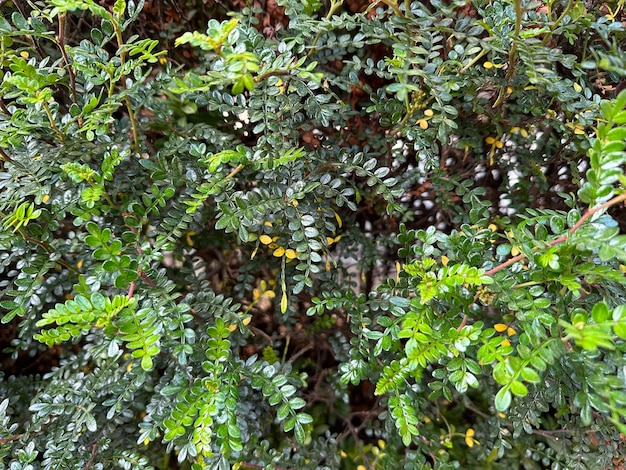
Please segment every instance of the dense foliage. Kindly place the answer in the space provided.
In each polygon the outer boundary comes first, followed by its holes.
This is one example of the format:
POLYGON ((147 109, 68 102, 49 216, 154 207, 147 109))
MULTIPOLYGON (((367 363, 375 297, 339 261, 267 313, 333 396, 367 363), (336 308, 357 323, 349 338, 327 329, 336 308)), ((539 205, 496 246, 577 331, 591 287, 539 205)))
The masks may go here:
POLYGON ((507 0, 345 1, 192 2, 61 0, 0 1, 0 289, 2 314, 0 388, 0 469, 275 469, 624 468, 626 452, 626 175, 626 76, 624 2, 507 0))

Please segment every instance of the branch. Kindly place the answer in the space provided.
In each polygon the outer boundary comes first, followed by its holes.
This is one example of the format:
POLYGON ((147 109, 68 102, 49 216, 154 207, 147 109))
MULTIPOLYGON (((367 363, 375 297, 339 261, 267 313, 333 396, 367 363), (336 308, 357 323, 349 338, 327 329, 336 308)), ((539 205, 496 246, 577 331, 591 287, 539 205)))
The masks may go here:
MULTIPOLYGON (((575 232, 582 226, 584 222, 594 214, 626 200, 626 192, 602 204, 587 210, 581 218, 569 229, 567 233, 554 240, 547 243, 550 247, 564 242, 575 232)), ((492 276, 497 272, 506 268, 526 258, 525 254, 520 254, 485 272, 485 275, 492 276)))

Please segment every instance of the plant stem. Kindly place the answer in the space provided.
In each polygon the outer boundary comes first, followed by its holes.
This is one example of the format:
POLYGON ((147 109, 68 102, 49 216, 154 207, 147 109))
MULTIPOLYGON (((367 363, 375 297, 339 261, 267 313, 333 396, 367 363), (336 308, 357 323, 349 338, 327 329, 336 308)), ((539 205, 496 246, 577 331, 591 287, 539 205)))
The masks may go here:
POLYGON ((65 135, 56 125, 50 108, 47 102, 43 101, 42 100, 42 105, 45 111, 49 121, 51 129, 55 132, 61 141, 61 143, 64 143, 65 139, 65 135))
MULTIPOLYGON (((129 95, 124 98, 131 125, 135 150, 139 148, 139 135, 135 115, 135 111, 133 110, 129 95)), ((117 21, 112 21, 116 38, 118 45, 118 49, 121 49, 123 45, 123 38, 117 21)), ((120 67, 125 67, 125 51, 120 51, 120 67)), ((126 88, 125 77, 127 76, 123 75, 119 78, 125 88, 126 88)))
POLYGON ((509 59, 508 68, 506 76, 507 85, 513 76, 515 69, 515 62, 517 58, 517 43, 519 40, 521 30, 521 26, 523 14, 522 0, 514 0, 515 14, 515 25, 513 35, 513 40, 509 54, 509 59))
POLYGON ((67 68, 70 81, 70 88, 73 102, 78 104, 78 100, 77 96, 76 87, 75 74, 69 59, 65 50, 65 29, 66 25, 65 20, 65 14, 59 14, 58 17, 59 27, 59 31, 57 40, 57 44, 59 48, 67 68))
MULTIPOLYGON (((331 3, 329 11, 325 17, 324 20, 328 21, 334 14, 343 4, 343 0, 331 0, 331 3)), ((315 50, 322 33, 321 29, 315 37, 311 45, 310 51, 306 54, 308 58, 315 50)))
POLYGON ((5 149, 0 148, 0 160, 11 163, 13 163, 13 161, 11 157, 3 150, 5 149))
MULTIPOLYGON (((595 207, 588 209, 578 221, 562 236, 547 243, 548 246, 553 246, 564 242, 575 232, 582 226, 582 224, 594 214, 626 200, 626 192, 621 194, 604 203, 595 207)), ((497 272, 506 268, 527 257, 522 253, 491 269, 485 272, 485 275, 492 276, 497 272)))
POLYGON ((546 46, 555 31, 574 5, 574 0, 569 0, 567 6, 559 17, 552 25, 550 28, 550 33, 546 34, 542 42, 542 46, 546 46))

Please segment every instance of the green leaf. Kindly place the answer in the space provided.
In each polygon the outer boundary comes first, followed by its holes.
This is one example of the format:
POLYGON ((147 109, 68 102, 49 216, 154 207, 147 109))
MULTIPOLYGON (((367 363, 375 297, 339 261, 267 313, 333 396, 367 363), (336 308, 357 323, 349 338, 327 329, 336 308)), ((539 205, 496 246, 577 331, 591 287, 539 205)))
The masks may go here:
POLYGON ((614 333, 621 339, 626 339, 626 305, 620 305, 613 310, 612 314, 612 318, 615 323, 613 327, 614 333))
POLYGON ((504 387, 498 391, 495 397, 494 403, 497 410, 501 412, 506 411, 509 407, 511 403, 512 396, 510 391, 508 387, 504 387))

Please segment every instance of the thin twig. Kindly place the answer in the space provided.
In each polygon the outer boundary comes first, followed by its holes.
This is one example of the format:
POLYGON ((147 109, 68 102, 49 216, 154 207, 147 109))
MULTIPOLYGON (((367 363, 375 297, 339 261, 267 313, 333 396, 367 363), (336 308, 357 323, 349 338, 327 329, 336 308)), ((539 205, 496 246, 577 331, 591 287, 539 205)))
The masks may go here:
MULTIPOLYGON (((626 192, 625 192, 602 204, 587 210, 581 218, 569 229, 567 233, 554 240, 548 242, 549 247, 559 244, 568 240, 569 236, 578 230, 586 220, 590 218, 593 214, 626 200, 626 192)), ((522 253, 491 269, 485 272, 485 275, 492 276, 497 272, 506 268, 526 258, 526 255, 522 253)))

